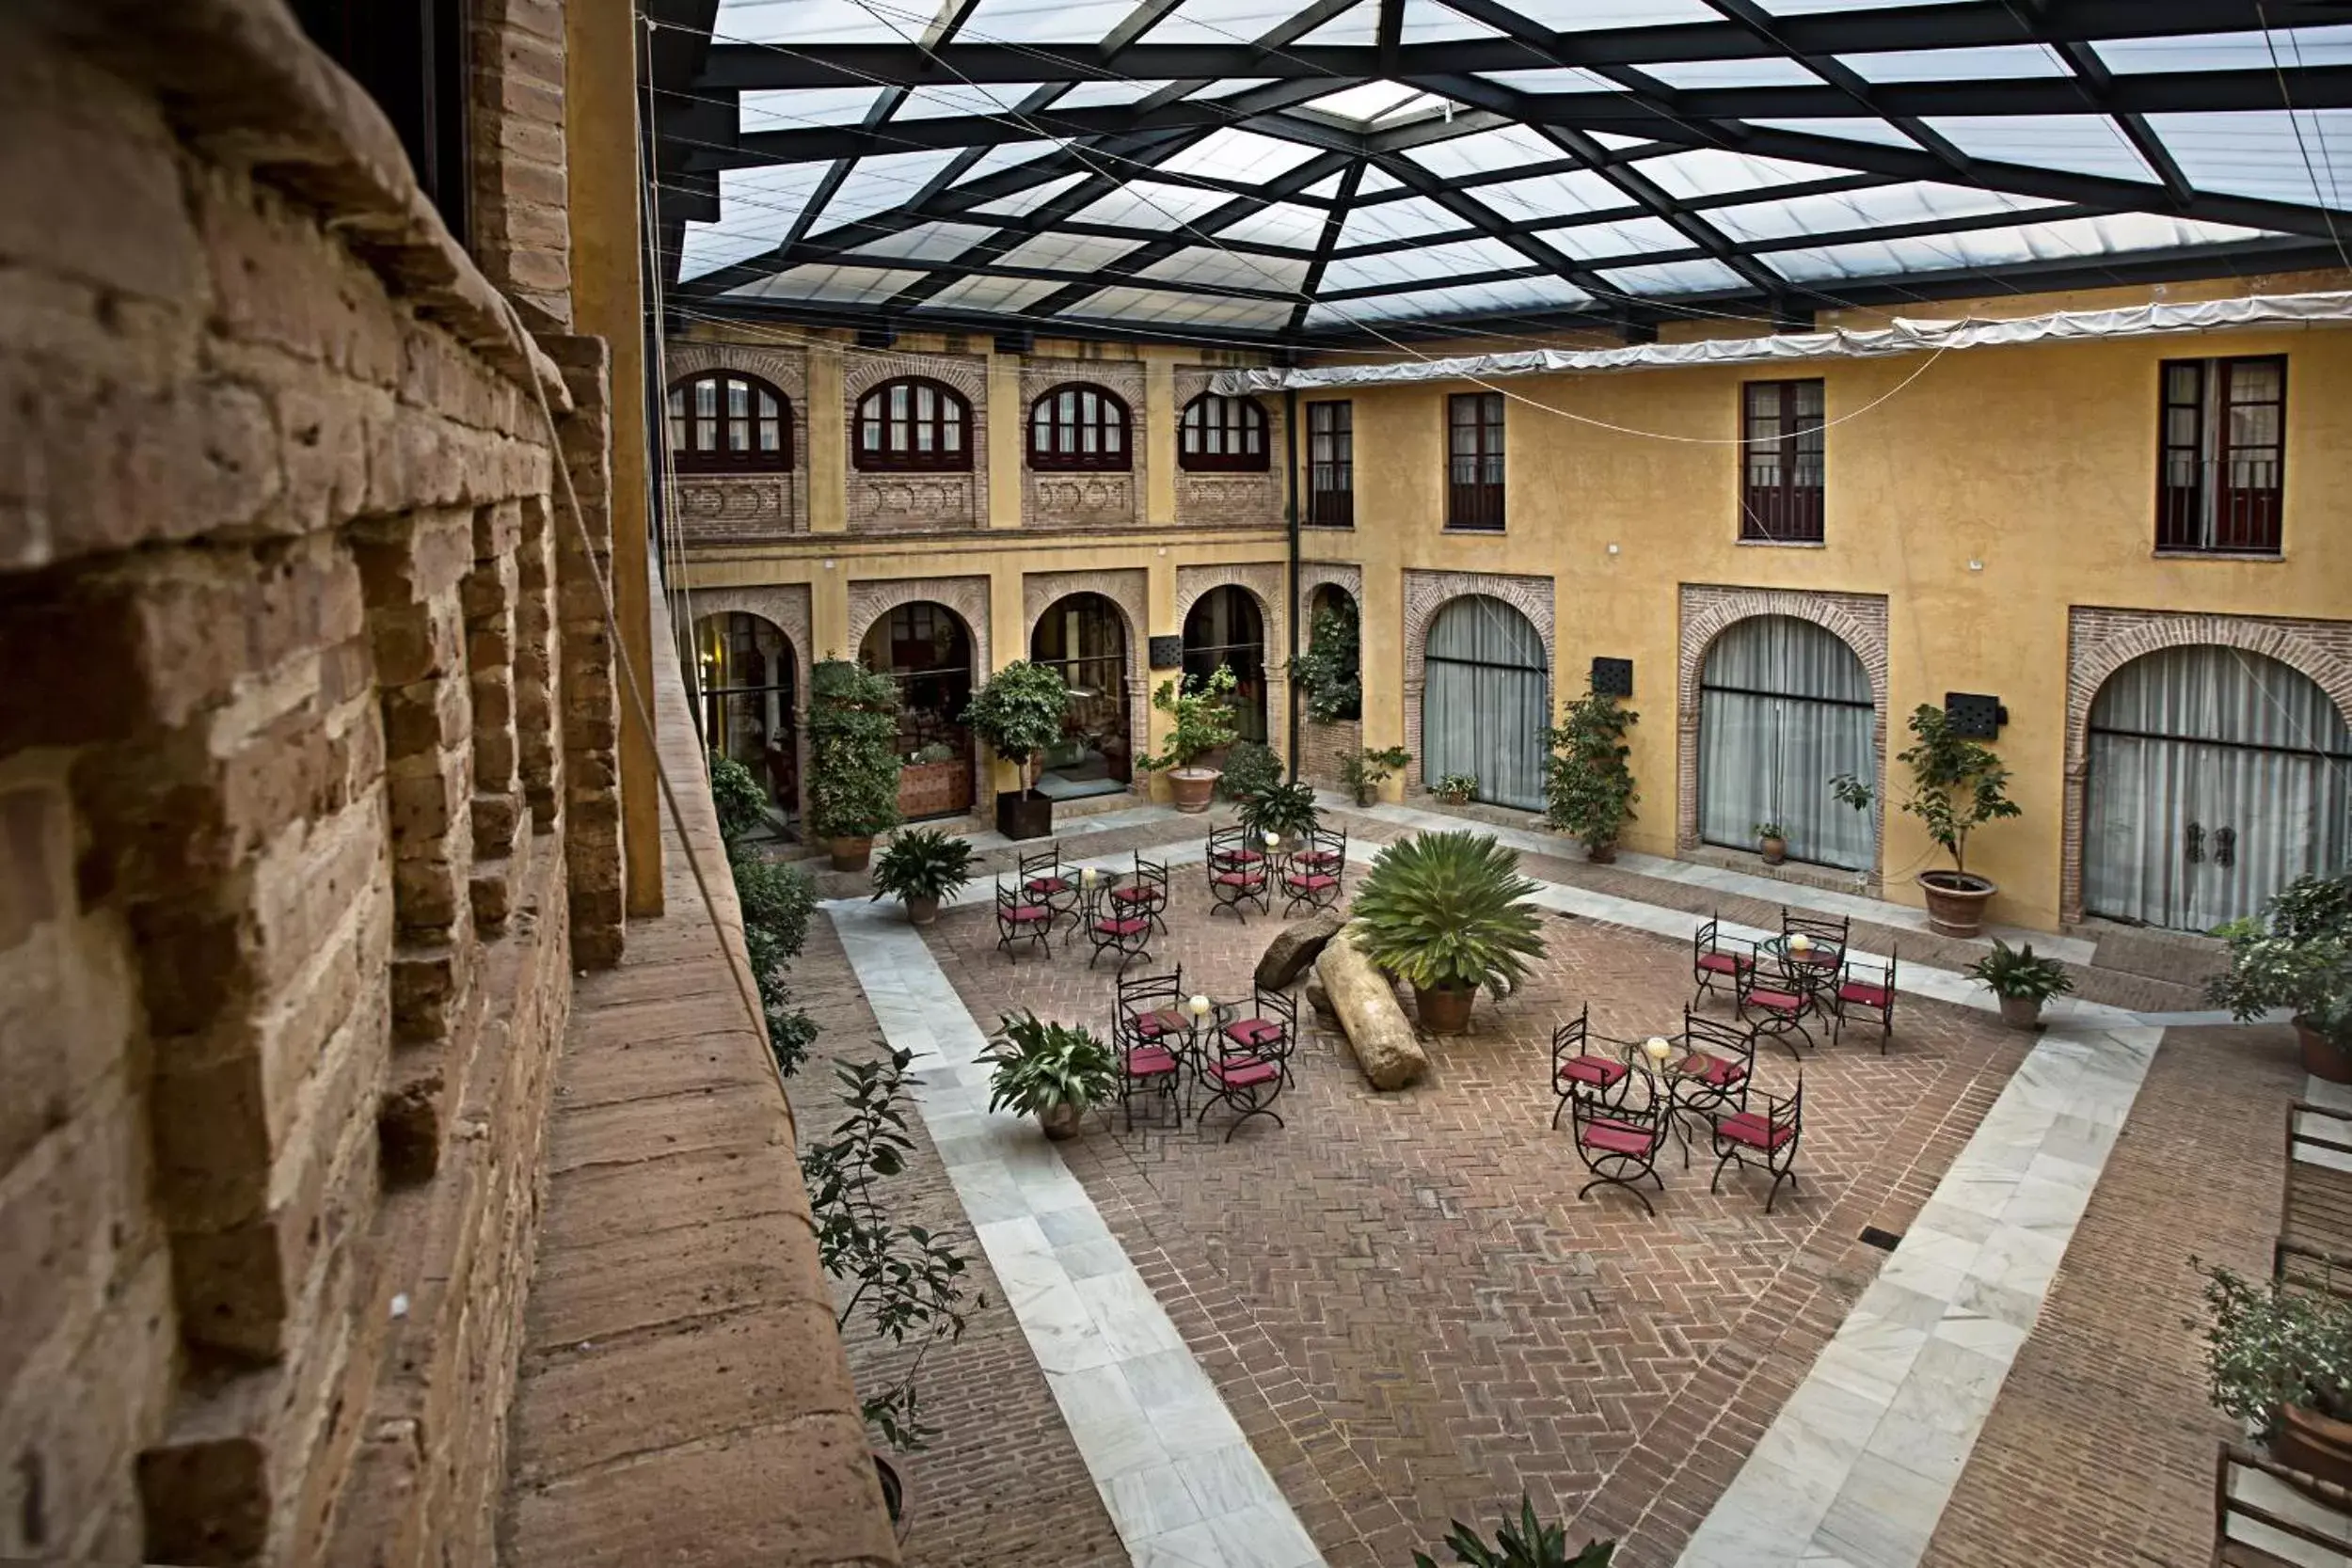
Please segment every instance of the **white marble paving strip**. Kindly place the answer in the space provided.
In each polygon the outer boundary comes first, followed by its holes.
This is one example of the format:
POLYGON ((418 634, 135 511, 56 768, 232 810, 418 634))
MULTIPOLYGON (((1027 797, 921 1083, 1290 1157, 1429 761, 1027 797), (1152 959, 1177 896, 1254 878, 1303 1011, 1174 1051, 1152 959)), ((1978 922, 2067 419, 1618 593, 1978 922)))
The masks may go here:
POLYGON ((1061 813, 1050 837, 1032 841, 1013 841, 993 829, 985 829, 964 835, 977 851, 1014 847, 1016 842, 1029 851, 1063 838, 1076 838, 1162 822, 1174 826, 1184 818, 1173 807, 1163 805, 1142 805, 1091 813, 1061 813))
MULTIPOLYGON (((1323 1559, 1198 1362, 1079 1182, 1029 1119, 989 1112, 985 1037, 921 938, 894 905, 838 899, 825 904, 887 1040, 915 1053, 921 1083, 915 1104, 1136 1568, 1323 1568, 1323 1559)), ((1123 868, 1129 856, 1101 857, 1104 869, 1123 868)), ((1181 860, 1181 847, 1154 859, 1181 860)))
POLYGON ((1919 1562, 2015 1356, 2036 1323, 2043 1300, 2150 1065, 2161 1030, 2134 1027, 2045 1035, 2017 1071, 1907 1232, 1689 1544, 1680 1568, 1909 1568, 1919 1562))
MULTIPOLYGON (((2308 1073, 2303 1097, 2310 1103, 2341 1112, 2352 1113, 2352 1085, 2334 1084, 2308 1073)), ((2296 1129, 2298 1133, 2337 1143, 2352 1142, 2352 1125, 2336 1117, 2303 1114, 2296 1117, 2296 1129)), ((2301 1143, 2292 1145, 2294 1158, 2302 1163, 2340 1171, 2352 1171, 2352 1154, 2301 1143)))

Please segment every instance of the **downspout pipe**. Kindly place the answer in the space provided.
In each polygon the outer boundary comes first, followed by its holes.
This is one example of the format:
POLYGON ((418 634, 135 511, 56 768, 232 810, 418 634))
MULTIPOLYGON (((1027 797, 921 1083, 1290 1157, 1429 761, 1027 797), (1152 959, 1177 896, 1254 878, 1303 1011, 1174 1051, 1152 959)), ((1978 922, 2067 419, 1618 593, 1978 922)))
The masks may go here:
POLYGON ((1286 517, 1288 543, 1288 657, 1291 673, 1284 686, 1289 698, 1288 733, 1289 777, 1294 784, 1298 779, 1301 738, 1300 701, 1295 687, 1295 665, 1300 652, 1300 607, 1297 594, 1301 551, 1297 427, 1298 404, 1295 389, 1284 388, 1284 420, 1288 483, 1286 486, 1286 517))

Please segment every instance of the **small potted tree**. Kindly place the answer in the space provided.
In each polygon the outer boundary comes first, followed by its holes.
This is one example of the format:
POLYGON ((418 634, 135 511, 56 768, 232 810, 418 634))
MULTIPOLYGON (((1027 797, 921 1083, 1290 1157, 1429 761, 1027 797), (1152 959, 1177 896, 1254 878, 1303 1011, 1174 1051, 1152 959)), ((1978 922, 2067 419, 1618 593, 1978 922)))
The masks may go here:
POLYGON ((1061 1139, 1073 1134, 1086 1109, 1117 1094, 1120 1070, 1109 1045, 1081 1026, 1041 1021, 1031 1011, 1003 1016, 988 1053, 994 1064, 989 1110, 1010 1109, 1017 1114, 1034 1115, 1047 1138, 1061 1139))
POLYGON ((2330 879, 2300 877, 2268 901, 2262 915, 2230 923, 2220 929, 2229 948, 2229 968, 2207 982, 2207 998, 2248 1022, 2277 1007, 2291 1011, 2306 1071, 2330 1083, 2352 1083, 2352 872, 2330 879))
POLYGON ((812 670, 809 726, 812 768, 808 792, 809 830, 814 837, 828 842, 834 870, 851 871, 866 868, 873 836, 898 825, 898 687, 887 675, 869 672, 848 660, 829 657, 812 670))
POLYGON ((1992 952, 1973 964, 1967 972, 1994 992, 2003 1022, 2012 1029, 2030 1031, 2039 1027, 2041 1010, 2049 998, 2073 991, 2074 982, 2061 964, 2052 959, 2036 956, 2029 942, 2013 949, 1995 937, 1992 952))
POLYGON ((1778 866, 1785 863, 1787 856, 1787 845, 1784 830, 1777 822, 1767 821, 1756 825, 1759 851, 1763 863, 1770 866, 1778 866))
POLYGON ((1518 857, 1488 835, 1461 831, 1422 833, 1386 847, 1361 880, 1353 908, 1356 947, 1375 966, 1413 985, 1419 1020, 1433 1034, 1458 1034, 1467 1028, 1476 992, 1483 986, 1500 1000, 1524 976, 1528 960, 1543 952, 1538 907, 1531 901, 1537 885, 1518 873, 1518 857))
POLYGON ((1382 749, 1364 748, 1342 762, 1342 782, 1349 790, 1359 807, 1373 805, 1382 783, 1409 765, 1412 754, 1400 745, 1382 749))
POLYGON ((2259 1285, 2221 1266, 2205 1270, 2208 1316, 2205 1331, 2212 1402, 2217 1409, 2243 1421, 2280 1464, 2341 1487, 2352 1487, 2352 1301, 2328 1291, 2306 1289, 2273 1280, 2259 1285))
MULTIPOLYGON (((1915 708, 1907 722, 1915 743, 1897 757, 1912 770, 1912 789, 1899 809, 1920 819, 1931 839, 1952 858, 1952 867, 1918 873, 1931 928, 1948 937, 1974 938, 1980 929, 1983 907, 1998 892, 1996 883, 1966 870, 1964 855, 1971 833, 1988 822, 2021 816, 2021 808, 2005 794, 2010 772, 1992 750, 1954 734, 1945 710, 1924 704, 1915 708)), ((1858 810, 1867 809, 1872 798, 1869 786, 1851 775, 1838 775, 1831 784, 1836 798, 1858 810)))
POLYGON ((1153 695, 1153 705, 1173 719, 1165 752, 1137 758, 1145 769, 1167 772, 1176 809, 1192 815, 1207 810, 1220 775, 1217 769, 1199 766, 1202 757, 1234 743, 1238 731, 1230 698, 1238 682, 1231 666, 1220 665, 1210 676, 1164 681, 1153 695))
POLYGON ((1623 736, 1639 714, 1621 706, 1616 696, 1589 689, 1566 709, 1559 725, 1546 732, 1545 740, 1551 752, 1547 764, 1547 818, 1550 826, 1582 840, 1590 861, 1603 864, 1613 861, 1621 828, 1635 816, 1631 806, 1639 800, 1623 736))
POLYGON ((1052 799, 1035 790, 1034 768, 1037 760, 1062 739, 1069 705, 1068 688, 1060 672, 1052 666, 1019 659, 995 673, 971 698, 962 720, 1003 759, 1021 768, 1021 788, 996 794, 995 824, 1008 839, 1020 840, 1046 836, 1052 832, 1052 799))
POLYGON ((875 891, 871 901, 893 895, 902 900, 911 925, 929 926, 937 920, 942 900, 970 883, 975 856, 969 842, 935 828, 913 828, 895 834, 875 863, 872 879, 875 891))

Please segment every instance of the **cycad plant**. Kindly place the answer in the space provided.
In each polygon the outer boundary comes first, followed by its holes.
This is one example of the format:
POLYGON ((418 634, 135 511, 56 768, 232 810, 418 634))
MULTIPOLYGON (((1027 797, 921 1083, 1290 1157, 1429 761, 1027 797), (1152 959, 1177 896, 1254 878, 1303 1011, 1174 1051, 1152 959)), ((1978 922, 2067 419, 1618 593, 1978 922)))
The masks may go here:
POLYGON ((911 922, 920 926, 936 919, 942 899, 961 890, 970 882, 976 855, 968 841, 935 828, 912 828, 898 832, 883 848, 873 868, 874 899, 896 895, 905 904, 911 922))
MULTIPOLYGON (((1456 1563, 1470 1568, 1608 1568, 1613 1557, 1615 1542, 1591 1541, 1572 1555, 1568 1549, 1563 1526, 1539 1522, 1530 1498, 1523 1493, 1520 1517, 1515 1521, 1506 1514, 1499 1525, 1495 1544, 1489 1545, 1476 1530, 1455 1519, 1444 1544, 1454 1550, 1456 1563)), ((1438 1568, 1435 1560, 1427 1553, 1414 1553, 1415 1568, 1438 1568)))
POLYGON ((1422 1023, 1438 1033, 1456 1032, 1467 1023, 1471 999, 1482 985, 1500 1000, 1524 977, 1528 960, 1543 954, 1539 910, 1531 900, 1538 885, 1518 873, 1518 856, 1487 835, 1463 831, 1422 833, 1384 849, 1359 886, 1354 908, 1356 946, 1375 966, 1414 985, 1422 1023))
POLYGON ((1310 832, 1319 825, 1320 811, 1312 785, 1302 781, 1289 784, 1276 782, 1242 799, 1237 814, 1241 825, 1251 832, 1286 838, 1310 832))

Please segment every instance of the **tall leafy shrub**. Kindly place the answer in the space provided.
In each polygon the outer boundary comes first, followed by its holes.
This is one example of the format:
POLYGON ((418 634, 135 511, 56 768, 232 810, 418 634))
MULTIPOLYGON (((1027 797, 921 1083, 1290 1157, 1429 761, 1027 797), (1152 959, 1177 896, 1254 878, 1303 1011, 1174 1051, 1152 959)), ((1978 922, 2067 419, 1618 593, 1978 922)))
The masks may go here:
POLYGON ((869 837, 898 825, 897 793, 900 765, 897 754, 898 690, 889 676, 867 671, 848 660, 834 658, 817 663, 812 672, 809 724, 812 773, 808 788, 810 832, 818 839, 869 837))

